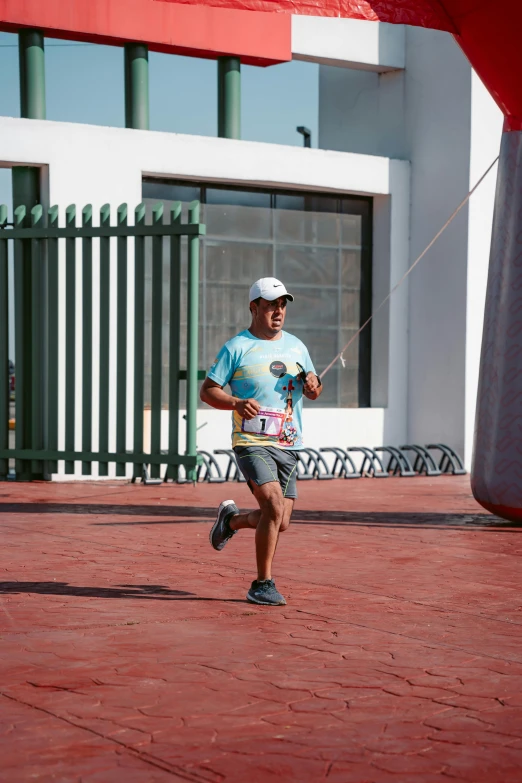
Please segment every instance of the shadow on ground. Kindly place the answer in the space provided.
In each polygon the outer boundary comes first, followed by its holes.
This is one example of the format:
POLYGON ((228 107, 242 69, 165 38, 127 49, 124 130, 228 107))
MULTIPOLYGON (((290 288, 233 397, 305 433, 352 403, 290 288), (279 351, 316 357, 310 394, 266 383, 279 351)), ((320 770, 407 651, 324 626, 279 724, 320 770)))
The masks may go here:
POLYGON ((22 593, 48 595, 65 595, 69 596, 120 599, 126 599, 133 598, 138 599, 212 601, 223 601, 229 603, 245 603, 239 599, 225 599, 201 597, 189 592, 171 589, 161 585, 117 585, 113 587, 79 586, 72 585, 66 582, 23 582, 11 581, 9 582, 0 582, 0 594, 18 594, 22 593))
MULTIPOLYGON (((97 526, 115 526, 194 523, 207 523, 214 520, 217 508, 172 505, 156 506, 113 504, 37 503, 14 503, 0 503, 0 515, 14 514, 35 515, 56 514, 125 517, 142 517, 142 519, 129 521, 120 519, 106 522, 93 522, 97 526)), ((458 513, 410 512, 313 511, 296 509, 292 518, 292 524, 310 525, 314 524, 351 526, 414 527, 472 527, 498 529, 511 529, 522 528, 522 523, 510 522, 487 513, 475 514, 458 513)))

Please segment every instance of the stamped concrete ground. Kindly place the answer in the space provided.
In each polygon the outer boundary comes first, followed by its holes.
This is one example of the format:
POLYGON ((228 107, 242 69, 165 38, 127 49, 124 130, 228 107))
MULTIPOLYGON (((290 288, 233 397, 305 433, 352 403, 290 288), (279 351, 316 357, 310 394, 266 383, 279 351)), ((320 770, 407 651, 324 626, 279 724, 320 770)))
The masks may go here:
POLYGON ((244 485, 136 487, 119 484, 0 484, 0 520, 2 539, 0 682, 0 780, 4 783, 27 781, 249 783, 326 781, 330 783, 439 783, 448 779, 508 783, 522 780, 522 532, 482 513, 471 497, 467 477, 432 479, 394 479, 303 483, 294 524, 280 541, 275 578, 289 605, 280 608, 254 607, 244 601, 254 565, 253 534, 243 530, 220 555, 209 547, 207 536, 216 504, 227 495, 248 506, 250 497, 244 485))

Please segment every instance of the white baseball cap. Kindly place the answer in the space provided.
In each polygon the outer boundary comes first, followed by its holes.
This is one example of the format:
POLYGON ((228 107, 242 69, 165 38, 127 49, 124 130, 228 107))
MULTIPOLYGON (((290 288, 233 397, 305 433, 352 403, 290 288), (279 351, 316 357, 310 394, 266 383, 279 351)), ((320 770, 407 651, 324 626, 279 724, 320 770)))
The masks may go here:
POLYGON ((251 286, 249 294, 249 300, 250 302, 260 297, 268 301, 273 301, 285 295, 289 301, 294 301, 294 297, 288 293, 283 283, 277 279, 272 277, 266 277, 258 280, 251 286))

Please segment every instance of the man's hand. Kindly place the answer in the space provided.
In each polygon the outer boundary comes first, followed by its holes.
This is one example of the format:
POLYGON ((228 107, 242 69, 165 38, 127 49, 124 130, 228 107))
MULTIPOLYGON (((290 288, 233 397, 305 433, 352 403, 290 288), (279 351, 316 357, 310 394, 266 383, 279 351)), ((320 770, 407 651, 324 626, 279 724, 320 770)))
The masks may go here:
POLYGON ((251 399, 237 399, 235 409, 241 417, 247 420, 250 420, 256 417, 260 409, 259 403, 255 399, 249 398, 251 399))
POLYGON ((306 376, 304 384, 303 392, 306 397, 311 400, 317 399, 321 393, 322 389, 322 386, 319 381, 318 376, 311 372, 309 372, 306 376))

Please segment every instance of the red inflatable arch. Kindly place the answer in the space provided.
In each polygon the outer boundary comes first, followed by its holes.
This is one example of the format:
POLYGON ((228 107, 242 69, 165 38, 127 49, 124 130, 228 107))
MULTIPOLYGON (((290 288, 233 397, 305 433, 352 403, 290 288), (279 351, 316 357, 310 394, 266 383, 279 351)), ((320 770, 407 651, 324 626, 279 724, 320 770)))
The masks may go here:
POLYGON ((505 518, 518 521, 522 519, 522 86, 522 50, 519 35, 522 24, 522 0, 359 0, 186 0, 184 2, 257 11, 277 11, 295 14, 331 16, 406 24, 434 28, 452 33, 458 43, 504 113, 505 121, 500 157, 485 315, 477 410, 472 488, 476 499, 487 509, 505 518))

